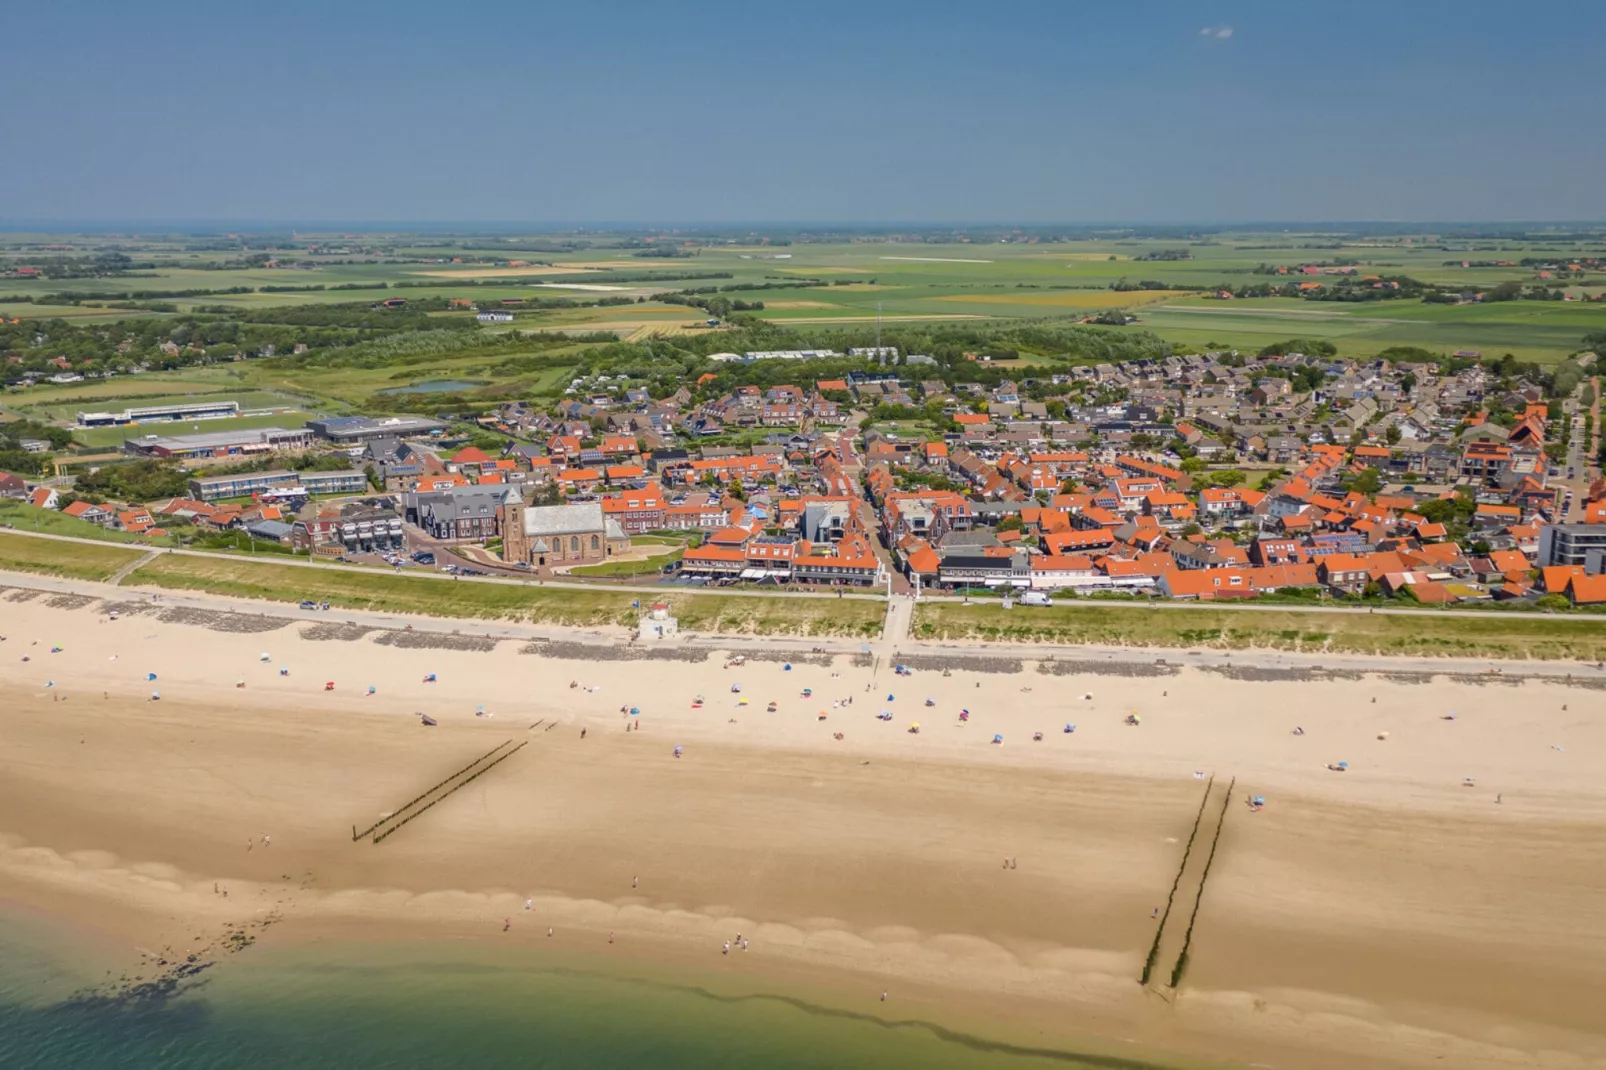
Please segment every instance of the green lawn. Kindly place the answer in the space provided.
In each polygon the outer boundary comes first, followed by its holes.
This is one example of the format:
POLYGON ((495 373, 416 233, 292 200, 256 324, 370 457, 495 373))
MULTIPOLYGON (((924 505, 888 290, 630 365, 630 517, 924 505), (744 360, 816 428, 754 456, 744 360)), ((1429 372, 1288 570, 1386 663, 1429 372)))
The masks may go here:
POLYGON ((170 541, 163 538, 152 540, 111 529, 66 515, 56 510, 42 509, 14 500, 0 500, 0 523, 25 532, 59 535, 117 543, 133 543, 163 545, 170 541))
POLYGON ((113 545, 90 545, 29 537, 0 531, 0 570, 36 573, 86 580, 105 580, 140 556, 145 551, 113 545))
MULTIPOLYGON (((405 576, 333 566, 308 567, 272 562, 163 555, 131 573, 128 583, 284 602, 323 599, 343 608, 450 617, 499 619, 580 627, 610 625, 633 626, 641 613, 631 605, 641 597, 633 593, 546 588, 529 584, 476 583, 422 575, 405 576)), ((862 636, 875 634, 881 626, 883 606, 878 602, 786 597, 754 598, 678 593, 668 596, 683 630, 705 633, 781 634, 862 636)))
MULTIPOLYGON (((685 550, 678 549, 666 554, 653 556, 645 560, 629 561, 614 561, 591 565, 576 566, 570 569, 570 575, 581 577, 607 577, 657 575, 665 565, 680 560, 685 550)), ((640 538, 632 541, 641 542, 640 538)))
POLYGON ((1124 645, 1144 647, 1223 649, 1261 648, 1363 655, 1369 654, 1595 661, 1606 659, 1606 622, 1598 617, 1556 616, 1545 620, 1515 619, 1495 613, 1454 616, 1372 615, 1363 610, 1316 613, 1282 612, 1207 607, 1167 608, 1087 601, 1044 608, 1020 607, 1006 611, 996 604, 921 603, 916 610, 912 634, 923 640, 977 640, 1007 642, 1124 645))
POLYGON ((90 448, 120 448, 125 440, 153 436, 164 437, 181 435, 244 431, 270 427, 301 428, 313 415, 298 409, 274 414, 197 421, 83 429, 74 429, 74 440, 90 448))

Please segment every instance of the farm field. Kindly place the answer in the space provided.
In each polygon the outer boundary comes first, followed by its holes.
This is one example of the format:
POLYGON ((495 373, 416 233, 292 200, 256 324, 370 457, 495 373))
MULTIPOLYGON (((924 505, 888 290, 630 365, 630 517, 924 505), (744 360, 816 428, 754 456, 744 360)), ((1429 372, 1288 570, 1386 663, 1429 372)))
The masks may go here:
MULTIPOLYGON (((1139 326, 1185 349, 1213 344, 1249 350, 1299 335, 1332 340, 1344 356, 1366 357, 1394 345, 1417 345, 1440 353, 1463 349, 1550 363, 1577 350, 1585 334, 1606 329, 1606 303, 1519 301, 1464 306, 1424 305, 1414 299, 1348 304, 1281 299, 1217 301, 1202 298, 1217 288, 1288 279, 1265 273, 1268 267, 1340 263, 1366 271, 1477 291, 1506 282, 1533 283, 1534 269, 1514 263, 1524 257, 1559 259, 1606 255, 1606 244, 1587 235, 1571 239, 1404 237, 1255 231, 1162 239, 1108 235, 1051 243, 902 241, 887 237, 785 245, 706 245, 674 259, 635 255, 618 248, 579 248, 565 252, 532 252, 522 246, 556 247, 549 238, 430 241, 421 237, 373 236, 388 247, 385 255, 308 254, 281 268, 212 266, 223 254, 190 251, 177 239, 140 239, 138 255, 156 260, 156 270, 133 277, 48 279, 0 278, 0 298, 253 288, 249 293, 155 298, 186 313, 204 305, 247 311, 290 305, 376 302, 389 298, 468 298, 482 303, 514 298, 587 300, 606 295, 648 299, 639 304, 523 311, 508 330, 541 334, 605 331, 635 341, 700 331, 706 315, 697 308, 653 303, 650 296, 669 290, 768 287, 724 291, 732 299, 764 302, 761 318, 785 327, 895 323, 928 323, 1072 317, 1122 309, 1139 316, 1139 326), (1159 283, 1173 289, 1116 291, 1110 286, 1121 281, 1159 283), (323 290, 262 293, 262 287, 324 286, 323 290)), ((0 312, 33 319, 164 315, 81 305, 0 303, 0 312)), ((382 388, 332 380, 323 396, 357 406, 382 388)), ((1592 271, 1566 281, 1569 292, 1580 299, 1606 292, 1606 273, 1592 271)), ((88 251, 96 242, 84 236, 53 236, 51 240, 88 251)), ((23 258, 0 252, 0 271, 23 258)))
MULTIPOLYGON (((162 555, 131 573, 125 583, 285 602, 314 598, 345 608, 453 617, 501 619, 579 627, 633 626, 640 612, 630 604, 640 596, 627 592, 585 591, 518 584, 465 582, 427 576, 403 576, 331 566, 318 567, 180 555, 162 555)), ((881 628, 883 608, 881 602, 789 597, 762 598, 674 594, 673 605, 683 631, 726 634, 873 635, 881 628)))
POLYGON ((1093 644, 1147 647, 1229 649, 1283 649, 1334 654, 1596 660, 1606 659, 1606 630, 1600 617, 1511 618, 1496 611, 1455 615, 1373 614, 1361 611, 1304 612, 1249 608, 1224 609, 1208 607, 1160 608, 1147 604, 1113 604, 1090 601, 1040 608, 1004 610, 996 604, 922 603, 916 607, 912 635, 921 640, 1093 644))

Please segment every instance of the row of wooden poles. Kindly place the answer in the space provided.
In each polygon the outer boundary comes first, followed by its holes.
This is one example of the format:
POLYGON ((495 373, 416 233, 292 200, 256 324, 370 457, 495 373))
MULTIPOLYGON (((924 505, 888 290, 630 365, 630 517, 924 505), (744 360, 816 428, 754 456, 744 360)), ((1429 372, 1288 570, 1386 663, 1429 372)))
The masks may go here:
POLYGON ((371 835, 376 845, 444 799, 480 776, 527 745, 528 740, 515 745, 510 738, 482 755, 360 832, 353 825, 352 836, 353 843, 371 835))

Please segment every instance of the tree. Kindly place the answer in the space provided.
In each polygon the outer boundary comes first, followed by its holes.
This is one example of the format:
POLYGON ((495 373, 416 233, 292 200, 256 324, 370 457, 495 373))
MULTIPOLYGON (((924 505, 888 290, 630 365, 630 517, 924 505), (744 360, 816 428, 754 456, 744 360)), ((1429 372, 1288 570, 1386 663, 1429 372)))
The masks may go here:
POLYGON ((1534 603, 1536 608, 1547 611, 1564 611, 1572 608, 1569 599, 1564 595, 1556 593, 1543 596, 1534 603))
POLYGON ((1391 425, 1385 430, 1384 437, 1387 444, 1391 446, 1400 443, 1402 436, 1402 432, 1397 424, 1391 425))
POLYGON ((1011 514, 999 522, 996 526, 996 530, 1000 532, 1013 531, 1022 531, 1025 526, 1023 519, 1019 514, 1011 514))
POLYGON ((1360 493, 1369 497, 1378 493, 1383 485, 1382 475, 1376 467, 1368 467, 1362 472, 1355 476, 1349 485, 1349 490, 1360 493))

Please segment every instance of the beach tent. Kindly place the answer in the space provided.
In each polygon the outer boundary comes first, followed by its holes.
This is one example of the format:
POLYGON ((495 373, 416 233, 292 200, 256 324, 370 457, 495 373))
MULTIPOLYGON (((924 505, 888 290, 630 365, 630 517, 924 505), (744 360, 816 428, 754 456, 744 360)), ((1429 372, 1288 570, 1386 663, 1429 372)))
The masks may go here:
POLYGON ((1000 734, 996 734, 993 736, 992 743, 995 744, 1002 744, 1004 737, 1000 734))
POLYGON ((153 681, 157 680, 157 675, 153 672, 148 672, 146 677, 147 681, 153 681))
POLYGON ((259 661, 266 663, 271 661, 271 656, 268 652, 264 652, 259 655, 259 661))
POLYGON ((792 671, 792 666, 789 662, 783 665, 783 671, 792 671))
POLYGON ((1076 730, 1077 726, 1073 723, 1067 723, 1064 728, 1064 734, 1073 734, 1076 730))

